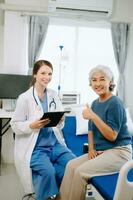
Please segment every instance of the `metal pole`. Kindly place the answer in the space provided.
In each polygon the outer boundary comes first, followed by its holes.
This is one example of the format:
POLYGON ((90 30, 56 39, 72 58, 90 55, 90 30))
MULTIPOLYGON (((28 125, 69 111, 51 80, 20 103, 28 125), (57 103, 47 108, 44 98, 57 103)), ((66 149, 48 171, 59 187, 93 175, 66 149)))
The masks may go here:
POLYGON ((62 69, 61 70, 62 66, 62 62, 61 64, 62 56, 62 50, 64 46, 61 45, 59 46, 60 50, 60 57, 59 70, 59 76, 58 89, 58 95, 60 98, 61 86, 61 81, 62 69))

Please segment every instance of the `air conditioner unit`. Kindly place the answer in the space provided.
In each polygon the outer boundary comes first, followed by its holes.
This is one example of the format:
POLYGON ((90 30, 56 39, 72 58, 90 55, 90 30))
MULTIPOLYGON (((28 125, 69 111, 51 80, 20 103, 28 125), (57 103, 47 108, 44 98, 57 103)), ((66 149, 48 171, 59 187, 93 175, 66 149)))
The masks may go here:
POLYGON ((5 3, 0 3, 0 9, 5 10, 13 11, 28 12, 34 12, 38 14, 45 15, 54 16, 71 18, 72 17, 83 18, 93 17, 102 18, 106 18, 110 16, 112 12, 113 2, 113 0, 22 0, 5 0, 5 3))
POLYGON ((79 104, 80 102, 80 94, 76 92, 62 92, 61 95, 61 101, 63 105, 68 105, 79 104))
POLYGON ((112 12, 113 2, 113 0, 50 0, 49 3, 53 2, 57 2, 55 3, 56 9, 56 13, 61 14, 65 16, 67 15, 72 16, 83 17, 93 17, 95 16, 103 18, 107 17, 111 17, 110 16, 112 12))
POLYGON ((22 0, 24 1, 20 0, 5 0, 4 4, 3 2, 2 4, 0 0, 0 11, 1 9, 4 10, 11 11, 28 12, 32 12, 34 13, 48 15, 49 11, 50 13, 55 11, 56 9, 56 0, 22 0))

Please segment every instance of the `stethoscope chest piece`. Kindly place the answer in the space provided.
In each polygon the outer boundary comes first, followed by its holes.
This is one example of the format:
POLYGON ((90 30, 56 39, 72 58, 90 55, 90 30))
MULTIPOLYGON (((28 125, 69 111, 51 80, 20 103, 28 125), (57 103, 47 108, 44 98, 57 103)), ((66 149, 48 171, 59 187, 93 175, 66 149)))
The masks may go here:
MULTIPOLYGON (((56 108, 56 103, 53 97, 51 97, 51 101, 49 103, 49 109, 50 111, 55 110, 56 110, 57 106, 56 108)), ((33 97, 35 101, 37 106, 37 110, 40 111, 41 111, 41 109, 37 100, 35 96, 34 87, 33 88, 33 97)))
POLYGON ((51 101, 49 104, 49 109, 52 110, 56 110, 56 103, 53 97, 51 101))

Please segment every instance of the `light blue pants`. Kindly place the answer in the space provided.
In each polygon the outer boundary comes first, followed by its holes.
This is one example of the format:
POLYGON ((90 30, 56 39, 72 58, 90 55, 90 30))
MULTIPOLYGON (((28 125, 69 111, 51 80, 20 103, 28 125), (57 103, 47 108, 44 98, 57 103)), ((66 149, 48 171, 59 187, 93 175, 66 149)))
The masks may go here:
POLYGON ((66 165, 68 162, 70 160, 76 157, 75 156, 66 146, 65 146, 59 143, 57 143, 52 147, 42 147, 34 151, 32 155, 31 160, 30 166, 32 170, 32 175, 33 185, 36 195, 37 200, 44 200, 53 195, 58 194, 59 188, 60 185, 63 177, 66 165))

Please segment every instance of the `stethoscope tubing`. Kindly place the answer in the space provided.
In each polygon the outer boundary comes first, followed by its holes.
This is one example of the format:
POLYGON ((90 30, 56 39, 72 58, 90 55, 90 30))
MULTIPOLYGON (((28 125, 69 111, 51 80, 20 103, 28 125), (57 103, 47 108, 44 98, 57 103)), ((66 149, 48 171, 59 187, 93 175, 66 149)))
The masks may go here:
MULTIPOLYGON (((52 100, 49 104, 49 108, 53 107, 52 106, 52 103, 54 105, 54 109, 56 109, 56 103, 53 97, 52 100)), ((37 99, 36 99, 34 90, 35 90, 33 86, 33 97, 38 107, 38 104, 39 106, 37 99)))

